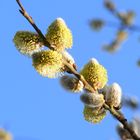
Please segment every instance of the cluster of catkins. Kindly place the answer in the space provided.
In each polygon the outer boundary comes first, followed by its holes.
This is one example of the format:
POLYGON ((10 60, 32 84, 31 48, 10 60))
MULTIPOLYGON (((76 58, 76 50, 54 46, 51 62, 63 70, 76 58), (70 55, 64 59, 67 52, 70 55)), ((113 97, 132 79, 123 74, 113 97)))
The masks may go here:
POLYGON ((36 33, 28 31, 18 31, 15 35, 13 40, 18 51, 23 54, 31 57, 33 62, 33 65, 37 72, 41 75, 45 77, 54 78, 58 77, 58 76, 63 74, 66 70, 66 68, 64 64, 64 59, 68 62, 73 65, 74 64, 74 60, 71 56, 65 49, 73 47, 72 46, 73 42, 72 38, 72 34, 70 30, 65 23, 63 19, 59 18, 57 18, 48 28, 46 35, 45 34, 46 39, 54 50, 50 50, 45 48, 43 42, 39 35, 36 33))
POLYGON ((65 70, 66 71, 68 72, 68 68, 66 67, 64 62, 67 61, 70 65, 74 67, 75 63, 73 57, 64 49, 71 48, 72 46, 72 34, 70 30, 67 26, 63 19, 59 18, 58 18, 50 25, 45 36, 47 41, 48 41, 51 46, 54 47, 54 50, 46 50, 42 41, 42 40, 38 34, 36 33, 31 32, 27 31, 20 31, 16 33, 13 40, 17 49, 23 54, 31 57, 33 62, 33 65, 37 72, 41 75, 45 77, 51 78, 55 78, 60 76, 60 81, 62 86, 66 89, 74 93, 82 93, 81 97, 80 95, 81 100, 84 104, 84 109, 83 113, 85 118, 88 122, 97 123, 101 121, 106 115, 106 111, 103 106, 105 102, 110 106, 113 107, 117 107, 120 105, 121 101, 121 90, 120 86, 116 83, 115 83, 110 86, 106 86, 108 79, 107 72, 106 70, 96 59, 92 58, 79 72, 85 79, 93 88, 95 92, 93 93, 84 88, 84 86, 83 82, 73 76, 69 75, 70 74, 64 75, 65 70))

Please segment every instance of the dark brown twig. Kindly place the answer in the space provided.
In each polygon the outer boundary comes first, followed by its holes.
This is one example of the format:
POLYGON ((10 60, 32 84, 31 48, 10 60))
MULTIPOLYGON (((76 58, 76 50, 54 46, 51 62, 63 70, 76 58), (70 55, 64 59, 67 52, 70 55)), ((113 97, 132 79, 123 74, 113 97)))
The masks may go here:
MULTIPOLYGON (((133 139, 138 140, 140 140, 140 139, 135 133, 132 129, 127 122, 127 121, 119 112, 112 108, 111 108, 106 104, 104 104, 104 108, 108 110, 118 121, 122 123, 125 129, 128 130, 128 131, 131 135, 133 139)), ((21 9, 19 10, 20 12, 28 21, 33 27, 40 36, 41 37, 43 42, 45 43, 43 44, 49 48, 49 49, 53 49, 54 51, 54 48, 48 43, 50 42, 47 42, 45 37, 41 31, 36 25, 31 17, 31 16, 28 15, 28 14, 20 2, 20 0, 16 0, 18 4, 21 9)), ((87 89, 91 92, 95 92, 94 88, 90 86, 86 80, 85 80, 83 76, 78 73, 68 62, 65 62, 65 64, 72 74, 76 76, 78 79, 82 81, 85 86, 86 90, 87 89)))

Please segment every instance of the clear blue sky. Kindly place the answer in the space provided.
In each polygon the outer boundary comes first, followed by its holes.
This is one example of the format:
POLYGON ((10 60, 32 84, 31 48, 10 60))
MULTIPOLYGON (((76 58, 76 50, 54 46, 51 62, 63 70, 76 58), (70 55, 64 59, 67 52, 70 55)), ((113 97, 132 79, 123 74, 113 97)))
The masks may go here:
MULTIPOLYGON (((0 11, 1 15, 0 32, 1 36, 0 43, 0 53, 1 51, 0 60, 0 95, 1 99, 0 104, 0 125, 7 125, 7 129, 12 132, 16 140, 21 140, 21 138, 32 138, 38 140, 74 140, 78 139, 83 140, 117 140, 118 138, 115 131, 115 127, 118 122, 109 115, 98 125, 94 125, 89 123, 84 120, 82 112, 83 110, 83 105, 79 99, 79 95, 75 95, 68 93, 61 88, 59 81, 41 77, 33 68, 31 59, 28 58, 20 54, 16 49, 12 41, 15 32, 19 30, 29 30, 34 31, 28 22, 22 17, 18 11, 19 8, 14 0, 1 0, 1 6, 0 11)), ((107 28, 103 29, 103 31, 97 34, 92 31, 88 25, 88 21, 94 17, 103 17, 110 20, 116 20, 103 8, 102 1, 84 0, 31 0, 30 1, 22 0, 22 2, 30 14, 44 33, 45 33, 48 26, 52 21, 58 17, 62 17, 71 29, 73 33, 74 41, 73 49, 69 51, 75 59, 80 69, 91 57, 95 57, 102 64, 108 69, 109 83, 118 82, 122 87, 124 93, 128 95, 136 95, 140 100, 140 70, 135 63, 140 56, 140 43, 136 40, 140 33, 131 34, 130 38, 123 45, 121 50, 116 55, 111 55, 101 51, 101 45, 105 42, 109 42, 113 37, 115 30, 107 28)), ((139 9, 140 1, 128 0, 119 1, 114 0, 119 8, 123 10, 128 9, 134 9, 137 14, 136 23, 140 24, 140 13, 139 9)), ((131 119, 132 115, 132 111, 128 110, 124 110, 127 118, 131 119)))

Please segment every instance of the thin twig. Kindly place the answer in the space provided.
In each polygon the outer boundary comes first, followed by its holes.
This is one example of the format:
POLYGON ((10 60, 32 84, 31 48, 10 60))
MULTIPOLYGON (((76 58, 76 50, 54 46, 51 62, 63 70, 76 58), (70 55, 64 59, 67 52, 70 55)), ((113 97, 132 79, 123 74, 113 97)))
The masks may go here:
POLYGON ((106 104, 104 104, 104 108, 105 108, 110 111, 110 112, 117 120, 123 124, 124 129, 125 129, 130 133, 132 138, 136 140, 140 140, 140 139, 136 134, 134 131, 130 126, 127 121, 127 120, 122 113, 115 110, 116 109, 111 108, 106 104))
POLYGON ((121 22, 122 22, 122 20, 119 15, 119 12, 115 9, 113 10, 108 10, 111 14, 121 22))
MULTIPOLYGON (((121 122, 126 130, 129 130, 127 131, 131 134, 132 138, 136 140, 140 140, 140 139, 132 129, 127 122, 127 121, 123 116, 122 114, 121 116, 119 112, 114 109, 110 108, 105 102, 104 107, 104 108, 108 110, 117 120, 121 122)), ((40 36, 41 37, 43 42, 45 43, 43 44, 49 48, 49 49, 53 49, 54 51, 54 48, 47 42, 45 37, 41 31, 36 25, 33 20, 28 14, 20 2, 20 0, 16 0, 18 4, 21 9, 19 10, 20 12, 28 21, 33 27, 40 36)), ((85 88, 92 92, 95 92, 95 89, 88 84, 88 83, 84 78, 84 77, 77 72, 74 68, 75 67, 71 66, 68 62, 65 62, 65 64, 72 74, 76 76, 78 79, 82 81, 85 86, 85 88)))
MULTIPOLYGON (((140 26, 134 25, 129 26, 125 26, 123 25, 123 28, 131 31, 140 32, 140 26)), ((105 24, 106 26, 114 28, 120 28, 122 25, 120 25, 117 23, 109 21, 106 21, 105 24)))
MULTIPOLYGON (((109 12, 121 22, 120 26, 124 26, 125 28, 132 31, 136 31, 139 32, 140 31, 140 27, 136 25, 124 25, 124 22, 120 16, 119 17, 120 13, 116 10, 111 10, 113 11, 109 10, 109 12)), ((112 28, 113 26, 117 26, 116 23, 113 23, 109 21, 110 22, 106 22, 109 27, 111 24, 112 28)))
POLYGON ((33 20, 31 16, 29 16, 29 15, 24 8, 20 1, 21 0, 16 0, 16 1, 21 9, 19 9, 20 13, 25 17, 32 26, 34 28, 41 38, 45 46, 46 46, 50 49, 54 49, 49 43, 46 39, 45 37, 41 31, 37 26, 33 20))

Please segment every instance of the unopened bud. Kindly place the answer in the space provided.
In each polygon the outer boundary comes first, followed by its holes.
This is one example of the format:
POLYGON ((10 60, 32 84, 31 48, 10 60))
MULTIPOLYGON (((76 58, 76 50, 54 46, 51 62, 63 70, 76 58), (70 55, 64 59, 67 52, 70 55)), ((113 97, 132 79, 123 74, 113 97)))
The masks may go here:
POLYGON ((80 98, 83 103, 89 107, 94 108, 98 107, 102 107, 104 103, 105 102, 104 97, 102 94, 96 93, 85 93, 83 94, 82 94, 80 98))
POLYGON ((104 21, 99 19, 95 19, 90 22, 90 26, 95 30, 97 31, 101 30, 104 25, 104 21))
POLYGON ((121 103, 122 95, 122 91, 120 86, 118 85, 120 84, 114 83, 110 86, 109 85, 108 91, 106 93, 106 101, 108 104, 109 105, 115 107, 119 107, 119 106, 121 103))
POLYGON ((117 36, 116 40, 120 42, 121 42, 127 39, 128 35, 128 33, 124 31, 119 31, 118 33, 117 31, 117 36))
POLYGON ((114 11, 115 10, 115 6, 113 2, 109 0, 105 0, 104 4, 107 9, 111 11, 114 11))
POLYGON ((81 92, 83 90, 84 86, 82 82, 78 79, 74 77, 70 76, 65 76, 61 77, 61 80, 60 81, 63 88, 69 91, 77 93, 75 92, 81 92))

